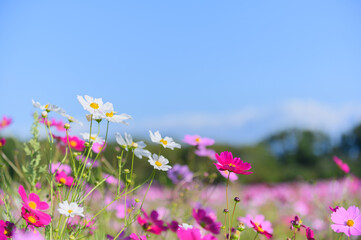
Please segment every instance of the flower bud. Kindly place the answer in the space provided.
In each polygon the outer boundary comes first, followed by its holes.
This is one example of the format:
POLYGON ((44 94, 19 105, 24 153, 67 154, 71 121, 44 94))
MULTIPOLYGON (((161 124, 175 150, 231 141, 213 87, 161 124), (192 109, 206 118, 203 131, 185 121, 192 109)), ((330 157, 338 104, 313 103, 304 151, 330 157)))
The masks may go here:
POLYGON ((64 124, 64 128, 67 129, 71 128, 70 127, 70 125, 71 124, 68 123, 64 124))
POLYGON ((229 211, 228 209, 224 209, 223 212, 227 214, 229 211))
POLYGON ((87 121, 89 121, 89 123, 92 119, 92 115, 91 114, 87 114, 86 117, 87 121))
POLYGON ((127 174, 131 173, 130 172, 129 169, 124 169, 124 173, 127 174))
POLYGON ((239 201, 240 203, 240 198, 239 197, 235 197, 234 200, 234 201, 238 203, 239 201))
POLYGON ((242 222, 240 222, 237 227, 237 230, 241 232, 244 230, 245 230, 245 224, 242 222))
POLYGON ((137 203, 141 201, 137 198, 135 198, 135 202, 137 203))
POLYGON ((43 118, 47 118, 48 114, 48 112, 47 111, 43 111, 41 114, 41 115, 43 118))

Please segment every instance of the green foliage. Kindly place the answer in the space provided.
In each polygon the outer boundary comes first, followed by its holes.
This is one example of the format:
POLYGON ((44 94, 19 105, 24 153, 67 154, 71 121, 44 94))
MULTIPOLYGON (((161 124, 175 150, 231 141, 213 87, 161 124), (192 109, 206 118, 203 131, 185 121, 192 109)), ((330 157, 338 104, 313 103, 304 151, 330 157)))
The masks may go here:
POLYGON ((32 126, 31 131, 33 137, 32 138, 29 142, 24 144, 24 149, 26 157, 26 161, 27 163, 22 169, 26 176, 27 180, 30 184, 32 190, 36 189, 35 188, 36 183, 41 180, 41 174, 46 172, 46 166, 41 166, 40 162, 41 162, 40 144, 39 139, 39 129, 38 114, 36 111, 34 114, 34 121, 32 126))

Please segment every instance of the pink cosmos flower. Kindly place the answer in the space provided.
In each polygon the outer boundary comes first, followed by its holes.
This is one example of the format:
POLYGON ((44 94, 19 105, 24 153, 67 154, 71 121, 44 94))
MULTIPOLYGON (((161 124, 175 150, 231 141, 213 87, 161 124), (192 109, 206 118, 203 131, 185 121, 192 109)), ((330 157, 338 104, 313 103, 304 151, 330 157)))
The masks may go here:
POLYGON ((4 146, 6 143, 6 139, 5 138, 1 138, 0 141, 0 147, 4 146))
POLYGON ((199 135, 185 135, 183 142, 184 142, 190 145, 195 146, 208 146, 213 145, 215 141, 212 139, 204 137, 200 137, 199 135))
POLYGON ((238 178, 237 174, 236 174, 232 172, 227 171, 229 170, 221 171, 219 169, 219 171, 223 177, 225 177, 227 180, 228 176, 229 173, 229 180, 232 182, 238 180, 238 178))
POLYGON ((0 122, 0 130, 3 129, 8 126, 12 123, 12 118, 11 118, 4 116, 3 116, 2 120, 0 122))
POLYGON ((268 237, 268 239, 272 237, 272 234, 263 229, 262 225, 260 224, 258 224, 254 222, 252 220, 250 221, 254 229, 255 230, 259 233, 266 236, 267 239, 268 237))
POLYGON ((57 171, 61 171, 67 174, 67 175, 71 174, 72 171, 70 166, 66 164, 63 164, 59 162, 55 163, 52 163, 51 166, 51 173, 55 173, 57 171))
POLYGON ((54 118, 53 117, 50 123, 50 126, 55 127, 59 132, 63 132, 67 130, 64 127, 64 122, 61 120, 58 121, 54 118))
POLYGON ((36 232, 31 231, 25 232, 21 230, 20 230, 16 232, 14 237, 13 240, 25 240, 23 239, 30 240, 45 240, 45 238, 38 232, 34 233, 36 232))
POLYGON ((211 149, 208 149, 202 146, 201 146, 197 149, 196 149, 194 153, 198 156, 203 157, 207 157, 213 160, 216 160, 215 155, 216 154, 215 150, 211 149))
POLYGON ((180 240, 216 240, 218 239, 211 234, 208 234, 202 237, 200 230, 201 229, 195 228, 187 228, 187 229, 180 227, 177 232, 177 235, 180 240))
POLYGON ((262 226, 262 228, 263 230, 268 232, 269 233, 273 233, 273 229, 270 221, 265 220, 265 216, 260 214, 255 216, 254 219, 251 215, 247 214, 246 217, 242 217, 238 218, 238 221, 243 222, 246 226, 250 227, 254 227, 254 224, 259 225, 257 226, 262 226), (255 223, 253 224, 251 222, 255 223))
POLYGON ((23 207, 28 210, 31 211, 40 211, 47 210, 49 207, 48 203, 44 202, 45 201, 40 201, 40 199, 38 195, 34 193, 30 193, 28 197, 24 188, 22 185, 20 185, 18 191, 19 194, 23 201, 23 207))
POLYGON ((73 184, 74 178, 70 176, 68 176, 65 172, 61 171, 57 171, 55 178, 56 182, 63 184, 67 186, 71 186, 73 184))
POLYGON ((359 210, 360 209, 355 206, 351 206, 346 210, 345 208, 341 207, 335 212, 331 214, 331 220, 335 223, 331 225, 331 227, 336 233, 341 232, 345 233, 348 237, 361 235, 361 219, 359 210))
MULTIPOLYGON (((69 144, 71 148, 77 151, 83 151, 85 146, 85 141, 81 139, 76 136, 69 136, 69 144)), ((68 146, 67 138, 66 136, 62 138, 61 137, 61 141, 67 146, 68 146)))
POLYGON ((333 159, 334 161, 342 171, 346 173, 346 174, 350 172, 350 168, 349 168, 348 164, 344 163, 341 159, 336 156, 334 156, 333 159))
POLYGON ((106 146, 105 142, 103 143, 94 143, 92 147, 92 150, 96 153, 98 153, 105 150, 106 146))
POLYGON ((218 162, 219 163, 214 163, 216 166, 218 170, 223 171, 228 170, 229 172, 233 172, 237 174, 241 174, 248 175, 253 173, 251 172, 247 172, 247 170, 251 169, 251 164, 246 162, 244 162, 239 158, 233 158, 232 154, 233 153, 225 151, 227 152, 222 152, 220 155, 216 154, 215 155, 218 162))
POLYGON ((130 239, 135 240, 147 240, 146 236, 142 236, 138 237, 135 233, 132 233, 129 237, 130 239))

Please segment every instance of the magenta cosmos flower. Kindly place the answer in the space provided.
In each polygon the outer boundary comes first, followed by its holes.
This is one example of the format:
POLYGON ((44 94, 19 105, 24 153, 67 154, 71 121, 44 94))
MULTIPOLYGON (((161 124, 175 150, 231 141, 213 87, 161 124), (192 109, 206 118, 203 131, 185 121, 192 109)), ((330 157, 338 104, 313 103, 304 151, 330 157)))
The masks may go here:
POLYGON ((4 146, 6 143, 6 139, 5 138, 1 138, 0 141, 0 147, 4 146))
MULTIPOLYGON (((69 144, 71 148, 77 151, 83 151, 85 147, 85 141, 81 139, 76 136, 69 136, 69 144)), ((68 139, 66 136, 62 138, 61 137, 61 141, 67 146, 68 146, 68 139)))
POLYGON ((211 212, 208 212, 204 209, 201 208, 197 209, 193 209, 193 216, 199 225, 205 229, 205 230, 209 231, 214 234, 219 234, 220 232, 221 224, 222 226, 221 222, 216 222, 216 215, 211 212))
POLYGON ((237 174, 241 174, 248 175, 254 173, 252 172, 247 172, 247 170, 251 169, 251 164, 246 162, 244 162, 239 158, 233 158, 232 153, 230 152, 225 151, 220 154, 221 155, 215 154, 215 155, 218 162, 213 164, 217 165, 216 166, 218 170, 223 171, 228 170, 229 172, 233 172, 237 174))
POLYGON ((24 188, 21 184, 18 191, 19 193, 19 194, 23 201, 23 206, 24 208, 29 210, 32 211, 47 210, 49 207, 48 203, 43 201, 40 201, 40 199, 38 195, 34 193, 30 193, 28 197, 24 188))
POLYGON ((3 116, 2 120, 0 122, 0 130, 8 126, 12 123, 12 119, 8 117, 4 116, 3 116))
POLYGON ((55 176, 56 182, 57 182, 70 187, 73 183, 74 179, 73 177, 67 175, 65 172, 61 171, 57 171, 55 176))
POLYGON ((183 142, 184 142, 190 145, 195 146, 208 146, 213 145, 215 141, 212 139, 204 137, 200 137, 199 135, 185 135, 183 142))
POLYGON ((349 168, 348 164, 344 163, 341 159, 336 156, 334 156, 333 159, 334 161, 341 170, 346 173, 346 174, 350 172, 350 168, 349 168))
POLYGON ((135 233, 132 233, 129 237, 130 239, 135 240, 147 240, 146 236, 142 236, 138 237, 135 233))
POLYGON ((23 201, 22 213, 21 214, 24 219, 30 224, 36 227, 42 227, 48 225, 51 221, 51 216, 41 211, 46 210, 50 207, 49 206, 46 202, 40 201, 40 199, 38 195, 34 193, 30 193, 28 197, 23 186, 21 184, 19 187, 19 194, 21 197, 23 201))
POLYGON ((268 237, 268 239, 272 237, 272 234, 263 229, 262 225, 260 224, 254 223, 252 220, 250 221, 254 229, 255 230, 259 233, 266 236, 267 239, 268 237))
MULTIPOLYGON (((272 233, 273 231, 272 225, 270 221, 265 220, 265 216, 260 214, 253 217, 251 215, 247 214, 246 217, 242 217, 238 218, 238 221, 242 222, 247 225, 246 226, 250 227, 254 227, 254 224, 259 225, 257 226, 262 226, 262 228, 263 230, 269 232, 267 233, 272 233), (255 223, 253 224, 251 222, 255 223)), ((256 228, 255 230, 257 231, 256 228)))
POLYGON ((138 222, 142 227, 145 231, 153 233, 153 234, 160 235, 162 231, 166 231, 168 229, 167 227, 162 220, 158 219, 159 215, 157 211, 153 210, 150 215, 150 217, 142 208, 141 210, 144 216, 144 218, 142 218, 140 214, 137 219, 138 222))
POLYGON ((331 225, 331 228, 336 232, 342 232, 346 234, 349 238, 351 235, 356 236, 361 235, 361 219, 359 210, 360 209, 355 206, 351 206, 346 210, 345 208, 341 207, 340 208, 335 211, 337 212, 332 213, 331 218, 334 224, 331 225))
POLYGON ((180 227, 177 232, 177 235, 180 240, 216 240, 218 239, 211 234, 208 234, 202 237, 200 230, 201 229, 195 228, 187 228, 187 229, 180 227))

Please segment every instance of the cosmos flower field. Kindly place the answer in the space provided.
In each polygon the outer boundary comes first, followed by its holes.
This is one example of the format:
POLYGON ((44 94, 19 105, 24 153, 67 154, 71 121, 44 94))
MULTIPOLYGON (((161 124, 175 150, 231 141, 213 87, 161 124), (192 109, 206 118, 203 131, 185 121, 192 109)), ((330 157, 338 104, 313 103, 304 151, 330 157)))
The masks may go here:
MULTIPOLYGON (((125 130, 132 117, 127 114, 118 114, 112 103, 88 96, 77 96, 78 101, 84 109, 86 124, 74 118, 61 108, 52 104, 43 105, 33 100, 34 112, 34 122, 31 129, 32 139, 11 153, 2 151, 8 143, 6 138, 0 136, 1 182, 0 203, 1 207, 0 240, 49 239, 53 240, 66 239, 142 239, 212 240, 217 239, 247 240, 252 239, 310 239, 361 239, 360 194, 361 180, 352 174, 352 169, 341 159, 335 156, 331 160, 344 173, 344 177, 314 182, 301 182, 241 184, 239 180, 253 174, 252 159, 244 159, 229 151, 217 152, 212 149, 215 140, 202 136, 186 134, 180 142, 166 136, 155 129, 149 130, 149 138, 137 141, 125 130), (208 158, 206 164, 215 169, 224 181, 215 183, 214 176, 191 167, 198 157, 208 158), (195 150, 183 161, 190 164, 176 164, 166 157, 165 153, 178 150, 186 146, 195 150), (123 124, 125 132, 110 136, 109 129, 118 124, 123 124), (89 130, 78 135, 72 133, 72 127, 77 124, 84 125, 89 130), (115 161, 106 158, 104 152, 112 147, 116 153, 115 161), (136 166, 148 164, 153 171, 138 173, 136 166), (39 140, 41 131, 47 136, 45 140, 39 140), (151 152, 148 143, 155 146, 156 151, 151 152), (144 181, 139 181, 139 174, 143 174, 144 181), (23 151, 25 155, 19 155, 18 151, 23 151), (116 147, 109 142, 116 142, 116 147), (107 128, 104 133, 101 127, 107 128)), ((12 119, 5 116, 0 120, 0 131, 12 125, 12 119)))

